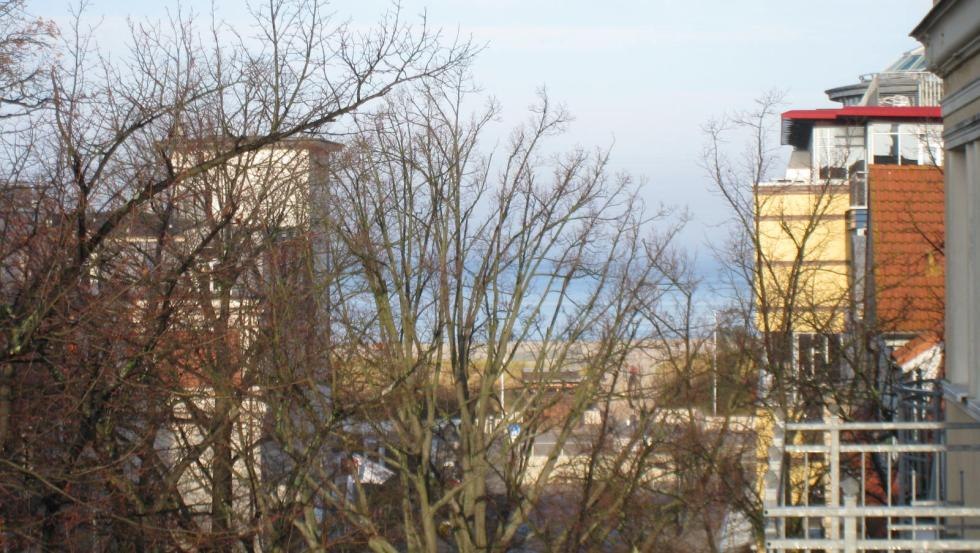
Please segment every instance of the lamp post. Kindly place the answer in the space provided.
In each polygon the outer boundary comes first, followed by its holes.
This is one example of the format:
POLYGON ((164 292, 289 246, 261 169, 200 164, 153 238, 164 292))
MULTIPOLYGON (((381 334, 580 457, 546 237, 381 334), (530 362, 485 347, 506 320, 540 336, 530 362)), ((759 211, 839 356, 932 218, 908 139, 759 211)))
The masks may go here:
POLYGON ((717 415, 717 400, 718 392, 717 385, 717 357, 718 335, 718 322, 717 311, 714 311, 713 343, 712 354, 712 376, 713 380, 712 393, 712 414, 715 418, 717 415))
POLYGON ((504 417, 506 415, 505 404, 505 393, 504 372, 505 371, 501 370, 500 377, 500 397, 501 413, 501 417, 504 417))

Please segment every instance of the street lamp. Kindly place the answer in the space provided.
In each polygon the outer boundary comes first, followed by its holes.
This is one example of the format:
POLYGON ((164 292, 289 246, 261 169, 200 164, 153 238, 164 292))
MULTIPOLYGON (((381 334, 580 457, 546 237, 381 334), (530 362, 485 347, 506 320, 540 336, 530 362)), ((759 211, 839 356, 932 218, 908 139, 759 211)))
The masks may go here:
POLYGON ((712 376, 713 380, 712 393, 712 414, 715 418, 717 415, 717 398, 718 394, 717 371, 717 357, 718 335, 718 315, 717 311, 714 311, 713 343, 712 356, 712 376))

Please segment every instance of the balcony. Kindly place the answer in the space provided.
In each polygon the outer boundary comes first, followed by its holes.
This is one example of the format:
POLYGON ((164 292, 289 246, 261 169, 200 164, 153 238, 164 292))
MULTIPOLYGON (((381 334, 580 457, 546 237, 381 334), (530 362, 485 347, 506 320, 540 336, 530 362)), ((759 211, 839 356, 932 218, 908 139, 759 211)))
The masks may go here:
POLYGON ((886 71, 861 75, 858 83, 834 88, 826 91, 830 99, 841 103, 846 106, 855 105, 880 105, 939 106, 943 96, 943 80, 930 72, 922 71, 886 71))
POLYGON ((898 95, 910 97, 911 105, 922 106, 939 106, 943 95, 943 83, 941 78, 929 72, 923 71, 888 71, 861 77, 862 82, 870 82, 876 86, 877 99, 877 105, 888 105, 888 98, 898 95))
MULTIPOLYGON (((830 416, 819 422, 785 423, 777 425, 769 452, 764 494, 765 551, 776 552, 818 550, 852 552, 871 550, 894 551, 899 550, 920 551, 924 550, 969 551, 979 550, 980 506, 964 505, 963 482, 948 482, 946 472, 947 455, 973 455, 979 463, 980 444, 948 445, 949 434, 960 431, 976 431, 980 424, 918 420, 895 422, 844 422, 838 417, 830 416)), ((918 410, 916 417, 927 414, 918 410)))

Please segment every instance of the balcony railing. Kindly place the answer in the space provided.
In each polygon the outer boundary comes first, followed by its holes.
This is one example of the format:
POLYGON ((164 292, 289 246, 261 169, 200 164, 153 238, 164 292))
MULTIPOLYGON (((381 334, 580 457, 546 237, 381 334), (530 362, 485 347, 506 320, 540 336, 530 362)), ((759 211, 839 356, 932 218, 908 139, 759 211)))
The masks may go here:
POLYGON ((907 84, 915 83, 917 91, 917 96, 914 100, 918 106, 939 106, 943 96, 943 80, 932 73, 924 71, 895 71, 891 72, 872 73, 859 76, 862 83, 866 82, 877 88, 894 84, 907 84))
POLYGON ((980 430, 980 424, 927 421, 886 422, 845 422, 830 416, 826 421, 778 424, 769 451, 769 470, 765 478, 764 504, 766 521, 765 550, 772 552, 821 550, 851 552, 871 550, 924 550, 969 551, 980 550, 980 539, 976 539, 980 518, 980 507, 965 505, 961 482, 958 502, 950 500, 945 473, 947 455, 973 455, 980 462, 980 443, 951 445, 946 440, 951 432, 980 430))
POLYGON ((941 102, 944 92, 943 80, 931 73, 924 72, 918 75, 918 106, 939 106, 941 102))

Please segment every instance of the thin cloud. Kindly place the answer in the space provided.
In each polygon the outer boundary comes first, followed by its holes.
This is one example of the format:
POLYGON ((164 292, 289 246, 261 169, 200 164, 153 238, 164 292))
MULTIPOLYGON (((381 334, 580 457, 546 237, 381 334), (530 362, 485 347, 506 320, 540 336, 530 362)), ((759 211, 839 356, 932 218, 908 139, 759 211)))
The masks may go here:
POLYGON ((654 26, 595 26, 573 25, 510 25, 506 26, 472 26, 464 29, 480 41, 488 41, 496 47, 526 50, 616 50, 639 46, 755 44, 799 39, 806 34, 805 30, 786 28, 766 28, 756 27, 716 30, 694 29, 670 29, 654 26))

